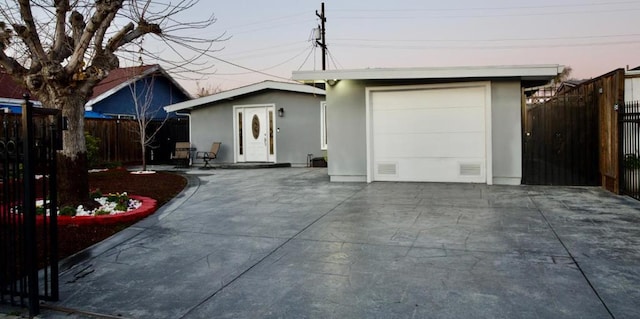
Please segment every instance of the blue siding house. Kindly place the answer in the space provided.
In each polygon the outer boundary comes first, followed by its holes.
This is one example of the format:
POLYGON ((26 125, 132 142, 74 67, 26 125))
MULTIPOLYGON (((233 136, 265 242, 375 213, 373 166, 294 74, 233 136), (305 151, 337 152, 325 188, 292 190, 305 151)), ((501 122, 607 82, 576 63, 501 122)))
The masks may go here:
MULTIPOLYGON (((86 105, 87 110, 117 118, 135 118, 139 115, 136 111, 136 104, 148 106, 145 117, 159 120, 167 118, 167 114, 162 107, 192 99, 189 93, 158 65, 146 65, 137 67, 122 68, 114 70, 94 88, 94 93, 86 105)), ((177 115, 171 113, 168 117, 176 117, 177 115)))

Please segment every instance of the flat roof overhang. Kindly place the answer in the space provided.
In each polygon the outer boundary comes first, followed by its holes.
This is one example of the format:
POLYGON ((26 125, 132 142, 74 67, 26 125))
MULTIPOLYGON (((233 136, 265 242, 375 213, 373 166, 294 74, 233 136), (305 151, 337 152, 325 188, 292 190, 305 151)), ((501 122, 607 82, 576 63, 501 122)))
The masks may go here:
POLYGON ((342 70, 306 71, 294 71, 292 74, 292 79, 303 83, 311 83, 324 82, 328 80, 428 80, 485 79, 516 78, 521 80, 525 86, 537 86, 548 82, 557 76, 564 70, 564 66, 553 64, 545 64, 543 65, 523 65, 501 66, 471 66, 449 67, 415 68, 377 68, 342 70))

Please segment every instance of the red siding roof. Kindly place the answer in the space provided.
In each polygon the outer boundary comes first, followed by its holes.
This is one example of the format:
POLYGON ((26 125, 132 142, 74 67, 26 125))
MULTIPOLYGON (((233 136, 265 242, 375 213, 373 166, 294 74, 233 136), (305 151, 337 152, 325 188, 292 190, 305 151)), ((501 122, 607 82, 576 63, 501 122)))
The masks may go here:
POLYGON ((139 75, 152 68, 157 67, 157 65, 144 65, 144 66, 121 68, 110 71, 107 77, 100 82, 94 87, 92 96, 89 98, 91 99, 95 98, 100 95, 131 79, 131 78, 139 75))
POLYGON ((0 98, 22 99, 23 94, 28 92, 26 88, 22 87, 11 78, 8 74, 4 73, 4 71, 0 70, 0 98))

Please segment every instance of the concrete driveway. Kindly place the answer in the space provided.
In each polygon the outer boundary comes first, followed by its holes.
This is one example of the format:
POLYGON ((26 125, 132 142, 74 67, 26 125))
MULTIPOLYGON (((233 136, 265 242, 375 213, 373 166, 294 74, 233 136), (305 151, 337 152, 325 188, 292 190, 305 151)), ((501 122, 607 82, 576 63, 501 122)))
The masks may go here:
MULTIPOLYGON (((75 317, 89 317, 86 312, 128 318, 640 318, 640 203, 596 188, 539 187, 523 186, 513 187, 464 184, 412 183, 329 183, 325 169, 311 168, 189 171, 191 187, 156 214, 77 257, 61 277, 61 300, 45 307, 82 310, 75 317)), ((46 310, 42 318, 70 318, 62 312, 46 310)))

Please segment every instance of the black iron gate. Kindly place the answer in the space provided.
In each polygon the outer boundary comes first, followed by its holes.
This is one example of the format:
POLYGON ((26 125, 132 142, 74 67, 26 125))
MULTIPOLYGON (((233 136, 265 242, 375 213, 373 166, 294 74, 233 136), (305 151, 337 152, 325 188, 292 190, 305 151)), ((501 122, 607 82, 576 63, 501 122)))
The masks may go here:
POLYGON ((527 98, 527 102, 523 111, 523 183, 531 185, 600 185, 598 135, 598 108, 596 92, 589 88, 575 89, 568 93, 560 92, 555 88, 537 89, 527 98))
POLYGON ((26 96, 21 116, 0 113, 0 178, 0 275, 0 302, 29 308, 30 317, 39 314, 39 300, 58 300, 58 258, 57 231, 56 150, 61 149, 61 140, 62 118, 59 110, 34 108, 26 96))
POLYGON ((619 145, 620 189, 621 193, 628 195, 636 199, 640 200, 640 101, 627 102, 624 106, 618 106, 619 137, 620 147, 619 145))

